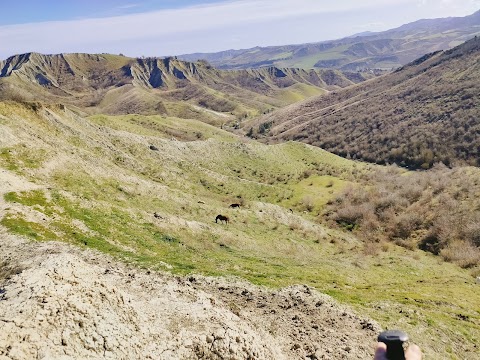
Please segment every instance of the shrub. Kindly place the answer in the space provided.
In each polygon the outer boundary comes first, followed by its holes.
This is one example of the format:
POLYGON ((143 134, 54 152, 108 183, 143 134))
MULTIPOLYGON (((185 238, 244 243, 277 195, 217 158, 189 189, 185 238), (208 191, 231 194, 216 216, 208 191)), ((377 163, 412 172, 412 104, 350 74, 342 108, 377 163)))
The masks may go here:
POLYGON ((430 252, 436 255, 438 255, 439 254, 442 247, 441 241, 440 240, 438 234, 433 231, 430 231, 419 243, 418 247, 422 250, 430 252))
POLYGON ((476 218, 478 219, 473 220, 467 224, 463 231, 463 236, 465 240, 470 242, 474 245, 478 247, 480 247, 480 219, 476 218))
POLYGON ((350 205, 342 208, 338 210, 334 216, 334 220, 349 230, 352 230, 358 227, 363 219, 369 217, 373 212, 372 207, 368 204, 354 205, 350 204, 350 205))
POLYGON ((302 199, 302 203, 305 210, 309 212, 313 211, 314 207, 314 202, 311 196, 306 196, 302 199))
POLYGON ((465 241, 451 241, 445 248, 441 250, 441 256, 447 261, 453 262, 464 268, 471 268, 480 263, 480 249, 469 242, 465 241))
MULTIPOLYGON (((370 171, 355 180, 364 186, 349 187, 333 201, 329 202, 325 214, 347 230, 357 229, 360 236, 367 241, 393 240, 399 245, 409 248, 419 247, 421 249, 438 255, 445 249, 443 253, 445 258, 457 259, 462 256, 453 255, 459 253, 458 247, 446 248, 453 242, 461 240, 473 247, 480 247, 480 200, 478 196, 480 189, 478 170, 469 168, 459 168, 451 169, 437 164, 433 169, 425 172, 411 172, 406 174, 395 167, 386 167, 378 171, 370 171)), ((463 266, 471 266, 477 256, 473 256, 467 261, 462 261, 463 266)))
POLYGON ((312 177, 313 171, 309 169, 308 169, 304 171, 303 172, 300 177, 300 179, 306 179, 310 177, 311 175, 312 177))
POLYGON ((373 241, 366 241, 365 243, 364 241, 363 251, 362 251, 364 255, 373 256, 378 255, 380 251, 380 244, 373 241))
POLYGON ((407 239, 411 235, 413 231, 417 230, 421 224, 421 220, 417 213, 406 212, 408 213, 403 213, 396 218, 393 229, 392 234, 394 237, 398 237, 403 239, 407 239))
POLYGON ((258 132, 263 135, 264 134, 266 134, 270 129, 273 123, 271 122, 267 122, 259 125, 259 127, 258 132))

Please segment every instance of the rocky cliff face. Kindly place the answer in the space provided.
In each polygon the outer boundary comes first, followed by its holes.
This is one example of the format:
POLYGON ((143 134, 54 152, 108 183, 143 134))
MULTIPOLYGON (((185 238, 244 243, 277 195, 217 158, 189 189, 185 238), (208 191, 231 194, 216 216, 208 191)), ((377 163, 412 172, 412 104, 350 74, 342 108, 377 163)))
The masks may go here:
POLYGON ((46 87, 64 88, 70 90, 74 90, 78 88, 120 86, 127 83, 146 88, 172 88, 179 81, 207 83, 211 80, 230 79, 235 78, 238 84, 241 78, 252 78, 261 82, 282 87, 290 86, 297 83, 308 84, 324 88, 332 87, 344 87, 366 79, 361 77, 352 77, 350 73, 344 74, 339 71, 333 72, 336 79, 332 81, 332 71, 295 69, 282 69, 274 67, 253 70, 227 71, 220 71, 213 68, 204 62, 192 63, 170 58, 161 59, 157 58, 136 59, 112 55, 74 54, 44 55, 36 53, 29 53, 13 56, 0 63, 0 78, 17 77, 23 80, 46 87))
MULTIPOLYGON (((363 81, 374 75, 326 70, 311 70, 268 68, 249 70, 228 71, 215 69, 205 62, 190 63, 173 58, 130 58, 122 56, 105 54, 74 54, 42 55, 35 52, 11 57, 0 63, 0 100, 35 101, 70 104, 92 113, 124 114, 129 113, 155 114, 160 113, 176 117, 202 119, 198 107, 205 108, 240 120, 249 114, 257 115, 308 97, 363 81)), ((220 117, 216 121, 226 121, 220 117)))
POLYGON ((79 91, 89 88, 95 88, 121 85, 128 77, 123 67, 131 61, 130 59, 117 56, 107 58, 106 56, 85 54, 74 54, 44 55, 36 53, 28 53, 26 54, 18 55, 8 58, 4 63, 0 72, 0 77, 11 77, 42 86, 48 89, 54 88, 68 90, 75 90, 79 91))

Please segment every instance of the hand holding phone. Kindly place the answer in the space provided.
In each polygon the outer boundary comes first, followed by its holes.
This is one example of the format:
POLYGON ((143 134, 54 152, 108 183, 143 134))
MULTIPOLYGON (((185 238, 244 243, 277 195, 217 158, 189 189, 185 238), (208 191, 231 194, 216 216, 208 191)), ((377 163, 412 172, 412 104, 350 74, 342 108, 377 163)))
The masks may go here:
POLYGON ((422 360, 422 354, 419 347, 415 345, 410 345, 406 351, 404 351, 404 343, 408 340, 408 336, 405 332, 398 330, 389 330, 381 333, 378 337, 378 342, 374 360, 422 360))

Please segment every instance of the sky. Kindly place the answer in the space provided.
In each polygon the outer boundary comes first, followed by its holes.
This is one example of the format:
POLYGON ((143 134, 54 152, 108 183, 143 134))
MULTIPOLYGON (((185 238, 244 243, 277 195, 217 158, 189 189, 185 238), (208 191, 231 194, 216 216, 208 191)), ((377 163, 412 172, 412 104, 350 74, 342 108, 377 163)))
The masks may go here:
POLYGON ((124 54, 131 57, 177 55, 198 52, 214 52, 223 50, 314 42, 336 39, 367 31, 384 31, 419 19, 469 15, 480 9, 480 0, 229 0, 24 0, 20 1, 0 0, 2 11, 0 18, 0 59, 5 59, 12 55, 34 51, 46 54, 79 52, 124 54))

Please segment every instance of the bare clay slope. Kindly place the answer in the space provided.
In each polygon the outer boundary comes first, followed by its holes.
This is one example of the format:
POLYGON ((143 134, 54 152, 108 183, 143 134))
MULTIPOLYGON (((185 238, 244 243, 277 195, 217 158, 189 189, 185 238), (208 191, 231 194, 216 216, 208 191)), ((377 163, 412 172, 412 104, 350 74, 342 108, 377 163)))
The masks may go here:
POLYGON ((74 105, 90 113, 123 114, 162 114, 184 118, 193 118, 212 123, 224 123, 263 113, 326 91, 348 86, 365 80, 373 75, 326 70, 310 70, 269 68, 258 70, 220 71, 203 62, 191 63, 172 58, 160 59, 156 58, 136 59, 113 55, 74 54, 44 55, 35 52, 11 57, 0 64, 0 98, 17 100, 54 102, 74 105))
POLYGON ((321 147, 336 154, 379 163, 394 163, 414 168, 427 168, 440 161, 449 164, 460 161, 479 166, 480 162, 479 142, 480 124, 479 120, 480 110, 480 39, 475 38, 451 50, 427 55, 393 73, 357 86, 312 99, 267 115, 260 119, 245 125, 245 129, 253 136, 263 137, 268 141, 297 140, 321 147))
POLYGON ((217 279, 194 276, 186 278, 148 272, 125 266, 102 254, 90 251, 84 252, 60 243, 30 243, 7 234, 0 228, 2 271, 8 271, 8 280, 1 278, 0 309, 0 359, 68 359, 91 358, 120 359, 297 359, 310 358, 355 359, 371 357, 374 336, 379 327, 375 322, 361 317, 307 286, 294 286, 276 291, 254 286, 237 279, 217 279))

